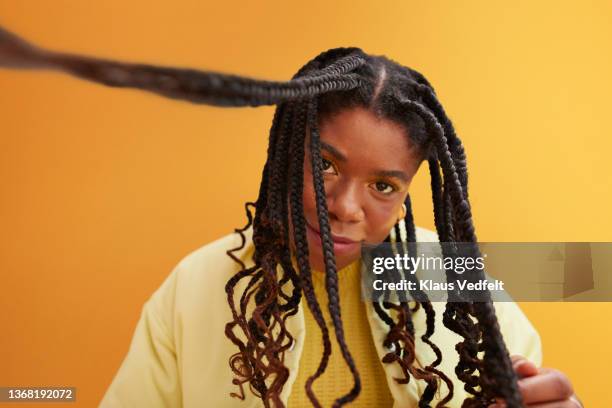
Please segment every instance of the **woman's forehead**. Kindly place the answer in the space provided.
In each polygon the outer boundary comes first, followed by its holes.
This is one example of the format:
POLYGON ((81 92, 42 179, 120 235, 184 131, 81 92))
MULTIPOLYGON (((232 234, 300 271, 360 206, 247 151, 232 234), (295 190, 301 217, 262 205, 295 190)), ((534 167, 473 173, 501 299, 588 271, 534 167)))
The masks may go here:
POLYGON ((388 119, 378 117, 370 111, 363 108, 354 108, 349 110, 345 110, 323 121, 320 126, 320 136, 322 148, 340 161, 357 161, 364 165, 369 164, 377 166, 381 165, 410 168, 409 162, 413 162, 416 158, 416 150, 410 140, 406 129, 401 125, 388 119))

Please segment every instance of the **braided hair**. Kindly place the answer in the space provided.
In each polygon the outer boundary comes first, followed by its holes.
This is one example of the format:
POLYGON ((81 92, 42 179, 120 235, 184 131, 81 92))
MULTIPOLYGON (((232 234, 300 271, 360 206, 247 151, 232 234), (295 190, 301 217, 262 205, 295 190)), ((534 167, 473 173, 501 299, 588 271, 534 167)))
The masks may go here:
MULTIPOLYGON (((0 67, 54 69, 109 86, 137 88, 171 98, 209 105, 232 107, 276 105, 257 201, 245 203, 248 224, 235 230, 241 237, 241 245, 226 252, 241 268, 228 282, 225 287, 232 318, 225 326, 225 335, 238 348, 228 361, 241 392, 230 395, 244 399, 244 384, 268 406, 283 407, 280 394, 289 376, 283 357, 294 341, 285 324, 288 318, 296 314, 303 295, 321 331, 323 354, 317 369, 304 384, 307 396, 315 407, 321 406, 312 388, 314 381, 324 373, 331 353, 331 338, 313 287, 303 207, 304 159, 311 162, 326 276, 325 282, 336 341, 353 377, 353 389, 335 400, 333 407, 339 407, 357 399, 361 389, 360 375, 345 340, 339 300, 338 279, 323 179, 318 126, 320 120, 352 107, 365 107, 379 116, 403 125, 412 143, 429 166, 435 225, 441 242, 470 242, 474 257, 479 255, 468 195, 466 156, 462 145, 432 86, 423 75, 384 56, 370 55, 355 47, 329 49, 305 64, 289 81, 267 81, 215 72, 129 63, 50 51, 39 48, 0 27, 0 67), (245 230, 253 226, 253 266, 248 267, 233 253, 246 246, 245 230), (236 289, 242 280, 246 283, 237 303, 235 298, 236 289), (310 157, 305 157, 306 132, 310 135, 310 157), (293 264, 290 242, 294 242, 297 271, 293 264)), ((517 382, 490 297, 483 301, 467 301, 450 288, 442 324, 463 338, 455 347, 460 357, 455 371, 469 395, 462 407, 486 407, 497 398, 504 398, 508 407, 521 407, 517 382)), ((385 364, 399 364, 405 377, 394 380, 406 384, 411 377, 427 382, 418 407, 429 407, 442 380, 450 391, 436 406, 441 407, 453 398, 453 383, 437 367, 442 360, 442 352, 430 339, 434 331, 435 314, 431 303, 423 293, 412 309, 404 295, 396 302, 373 300, 374 311, 390 327, 383 344, 389 351, 382 360, 385 364), (426 329, 421 338, 434 352, 436 359, 424 368, 415 367, 415 335, 412 314, 420 306, 426 312, 426 329)), ((416 242, 415 227, 409 194, 406 199, 407 214, 394 227, 385 241, 416 242)), ((447 269, 446 276, 449 282, 456 280, 456 274, 447 269)), ((476 271, 473 280, 484 279, 484 271, 476 271)))

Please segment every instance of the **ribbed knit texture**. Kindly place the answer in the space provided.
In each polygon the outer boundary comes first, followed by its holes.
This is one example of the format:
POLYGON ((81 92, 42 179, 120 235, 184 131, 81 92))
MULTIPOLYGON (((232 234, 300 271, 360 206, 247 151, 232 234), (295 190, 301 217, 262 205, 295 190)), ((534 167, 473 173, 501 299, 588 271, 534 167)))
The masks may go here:
MULTIPOLYGON (((384 370, 376 352, 366 314, 366 304, 361 300, 359 271, 360 259, 338 271, 340 303, 345 336, 350 351, 361 377, 362 390, 357 399, 349 405, 353 407, 366 407, 389 408, 393 406, 393 399, 388 388, 384 370)), ((328 300, 325 284, 325 276, 323 272, 313 270, 313 282, 316 294, 329 328, 332 347, 332 352, 328 366, 323 375, 314 382, 313 390, 320 403, 325 407, 330 407, 335 400, 350 391, 353 385, 353 378, 342 356, 335 338, 334 329, 327 306, 328 300)), ((306 336, 303 350, 299 363, 299 371, 288 401, 288 408, 313 407, 305 392, 306 379, 316 371, 323 352, 322 339, 319 328, 303 296, 301 306, 304 310, 306 336)))

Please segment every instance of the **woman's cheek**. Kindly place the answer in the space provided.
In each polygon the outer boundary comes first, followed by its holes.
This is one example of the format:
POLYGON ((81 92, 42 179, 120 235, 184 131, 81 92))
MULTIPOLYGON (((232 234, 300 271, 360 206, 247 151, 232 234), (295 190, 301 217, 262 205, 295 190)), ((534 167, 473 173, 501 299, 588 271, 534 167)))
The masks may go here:
POLYGON ((383 206, 377 205, 374 210, 369 212, 367 216, 367 241, 373 243, 378 243, 383 242, 386 237, 388 236, 391 229, 397 220, 392 210, 392 206, 383 206))
POLYGON ((315 202, 316 200, 314 188, 312 185, 312 181, 305 177, 305 181, 303 189, 303 198, 304 214, 308 220, 310 214, 315 213, 316 215, 316 206, 315 202))
MULTIPOLYGON (((318 217, 316 208, 316 194, 315 189, 313 183, 313 174, 309 171, 310 167, 306 166, 304 175, 303 196, 304 213, 308 220, 311 215, 313 217, 309 220, 314 224, 318 224, 318 217)), ((328 193, 331 186, 331 181, 328 180, 324 180, 325 195, 327 200, 328 193)))
MULTIPOLYGON (((307 181, 308 176, 304 173, 304 183, 302 189, 302 203, 303 213, 307 222, 312 222, 309 215, 316 208, 314 204, 314 191, 307 181)), ((291 198, 289 195, 288 200, 288 207, 291 208, 291 198)), ((291 219, 291 230, 293 235, 293 219, 291 219)))

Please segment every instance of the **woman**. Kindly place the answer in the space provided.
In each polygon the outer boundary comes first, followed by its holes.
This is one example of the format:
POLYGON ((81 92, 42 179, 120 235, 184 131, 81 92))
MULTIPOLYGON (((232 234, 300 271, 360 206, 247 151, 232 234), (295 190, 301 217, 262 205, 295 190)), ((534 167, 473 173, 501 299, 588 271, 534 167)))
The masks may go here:
POLYGON ((356 48, 330 49, 304 65, 290 82, 270 82, 217 73, 116 62, 42 50, 0 29, 0 66, 56 69, 110 86, 139 88, 170 97, 219 106, 244 106, 277 105, 270 134, 268 152, 257 202, 246 204, 248 225, 187 255, 145 304, 128 353, 100 406, 249 406, 341 406, 352 402, 357 406, 580 407, 568 378, 557 370, 541 368, 541 339, 515 303, 469 302, 450 290, 447 304, 420 300, 359 302, 360 245, 387 242, 477 242, 468 199, 467 170, 464 150, 431 85, 421 74, 382 56, 371 56, 356 48), (408 191, 413 177, 425 159, 430 169, 436 233, 415 226, 408 191))

